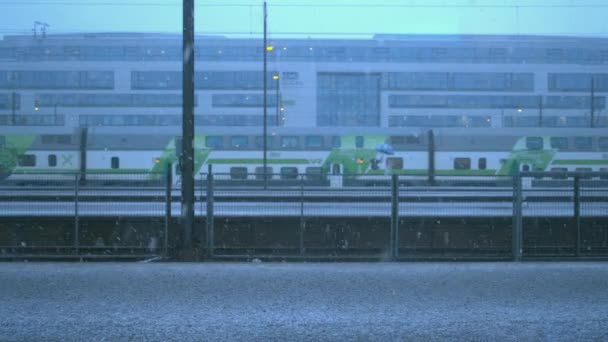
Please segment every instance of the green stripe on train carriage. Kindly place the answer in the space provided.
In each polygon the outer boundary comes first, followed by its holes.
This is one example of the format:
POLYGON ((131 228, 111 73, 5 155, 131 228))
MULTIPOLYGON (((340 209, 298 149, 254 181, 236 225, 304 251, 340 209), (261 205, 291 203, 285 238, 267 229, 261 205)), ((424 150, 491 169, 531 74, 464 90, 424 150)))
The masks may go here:
MULTIPOLYGON (((208 164, 212 164, 216 165, 221 164, 234 164, 238 165, 245 164, 263 164, 263 159, 253 158, 248 159, 242 158, 244 159, 208 159, 208 164)), ((310 160, 306 159, 279 159, 273 158, 271 159, 267 159, 267 164, 311 164, 310 160)))
MULTIPOLYGON (((459 176, 457 175, 471 176, 475 175, 480 176, 490 176, 495 175, 497 170, 488 169, 486 170, 436 170, 434 174, 441 176, 459 176)), ((428 176, 428 171, 425 169, 414 169, 402 170, 395 169, 391 170, 370 170, 367 174, 381 175, 388 174, 386 175, 395 174, 401 175, 420 176, 428 176)))

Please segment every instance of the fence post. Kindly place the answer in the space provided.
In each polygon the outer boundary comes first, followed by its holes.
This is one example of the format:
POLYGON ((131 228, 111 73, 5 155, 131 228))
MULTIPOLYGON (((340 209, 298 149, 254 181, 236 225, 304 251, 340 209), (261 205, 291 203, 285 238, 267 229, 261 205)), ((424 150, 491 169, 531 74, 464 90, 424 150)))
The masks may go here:
POLYGON ((214 251, 213 252, 214 244, 214 211, 213 213, 214 205, 214 188, 213 190, 214 182, 214 178, 212 172, 212 165, 208 165, 207 183, 206 192, 206 231, 207 253, 208 257, 213 257, 214 251))
POLYGON ((522 194, 522 177, 519 173, 513 176, 513 205, 512 242, 512 252, 514 261, 521 261, 523 252, 523 218, 522 205, 523 201, 522 194))
POLYGON ((166 175, 165 198, 165 214, 164 237, 164 257, 168 257, 168 237, 170 226, 172 214, 172 165, 173 164, 169 163, 167 168, 166 175))
POLYGON ((304 206, 304 176, 300 174, 300 218, 299 241, 299 245, 300 253, 302 256, 305 252, 304 241, 305 229, 304 206))
POLYGON ((79 253, 79 182, 79 178, 80 174, 75 172, 74 187, 74 242, 73 240, 75 254, 78 255, 79 253))
POLYGON ((575 256, 578 257, 580 256, 581 244, 581 232, 580 209, 580 178, 578 174, 574 176, 574 215, 576 231, 575 242, 575 256))
POLYGON ((399 196, 398 175, 393 173, 391 180, 391 218, 390 237, 391 255, 393 259, 397 259, 399 256, 399 196))

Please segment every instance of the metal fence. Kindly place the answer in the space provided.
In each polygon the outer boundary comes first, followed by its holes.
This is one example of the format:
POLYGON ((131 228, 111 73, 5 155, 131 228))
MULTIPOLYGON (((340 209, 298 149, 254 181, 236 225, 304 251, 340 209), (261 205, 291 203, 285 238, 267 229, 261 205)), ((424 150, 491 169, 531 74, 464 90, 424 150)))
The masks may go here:
MULTIPOLYGON (((524 257, 608 257, 608 174, 596 172, 526 172, 514 177, 437 175, 432 183, 409 175, 371 175, 331 176, 303 174, 240 174, 207 173, 196 176, 195 243, 203 256, 209 258, 228 257, 251 258, 255 257, 306 258, 319 257, 401 259, 470 257, 520 260, 524 257)), ((17 173, 0 181, 0 255, 7 258, 16 256, 139 257, 172 256, 181 245, 180 182, 168 173, 17 173)))

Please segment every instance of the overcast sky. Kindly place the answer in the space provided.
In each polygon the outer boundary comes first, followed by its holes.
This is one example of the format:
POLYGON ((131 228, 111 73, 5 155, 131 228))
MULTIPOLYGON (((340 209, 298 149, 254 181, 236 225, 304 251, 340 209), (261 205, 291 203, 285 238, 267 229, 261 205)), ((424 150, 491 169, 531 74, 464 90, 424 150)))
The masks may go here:
MULTIPOLYGON (((357 0, 268 0, 269 35, 277 37, 293 36, 335 37, 339 36, 364 37, 376 33, 481 34, 533 34, 595 36, 608 37, 608 0, 357 0)), ((0 0, 0 35, 31 33, 35 21, 49 23, 48 33, 95 32, 121 31, 126 32, 163 32, 178 33, 181 29, 181 0, 0 0)), ((196 0, 196 34, 219 34, 231 36, 259 36, 262 29, 262 0, 196 0)))

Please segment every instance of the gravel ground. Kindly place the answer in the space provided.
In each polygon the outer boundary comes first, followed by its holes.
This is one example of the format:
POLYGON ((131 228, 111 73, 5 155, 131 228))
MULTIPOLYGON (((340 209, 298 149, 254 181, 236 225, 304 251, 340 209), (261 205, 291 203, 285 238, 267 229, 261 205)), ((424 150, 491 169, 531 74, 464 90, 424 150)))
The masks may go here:
POLYGON ((569 341, 578 340, 608 341, 608 263, 574 263, 221 263, 178 264, 174 263, 0 263, 0 341, 168 341, 263 341, 374 340, 381 341, 404 340, 511 340, 569 341))

